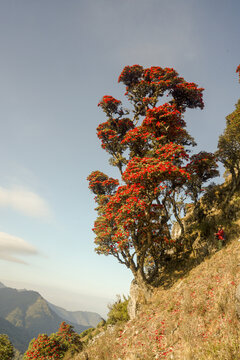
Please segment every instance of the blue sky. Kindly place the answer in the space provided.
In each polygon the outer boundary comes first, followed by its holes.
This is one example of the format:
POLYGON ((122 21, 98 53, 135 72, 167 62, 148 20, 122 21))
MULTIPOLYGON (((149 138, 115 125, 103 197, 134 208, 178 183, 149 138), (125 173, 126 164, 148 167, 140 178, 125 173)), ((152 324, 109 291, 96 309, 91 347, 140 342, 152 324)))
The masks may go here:
POLYGON ((80 0, 0 0, 0 125, 0 280, 9 286, 20 287, 37 290, 50 301, 71 310, 83 310, 96 311, 105 316, 107 311, 106 305, 114 300, 116 294, 128 294, 132 277, 129 271, 109 257, 99 256, 94 253, 94 235, 91 231, 95 217, 93 197, 88 190, 87 176, 95 169, 116 177, 116 170, 108 165, 108 156, 101 148, 96 135, 96 126, 106 118, 97 105, 103 95, 110 95, 123 100, 124 88, 116 80, 125 65, 141 64, 145 67, 152 66, 173 67, 188 81, 192 81, 205 88, 204 96, 205 110, 189 110, 185 116, 190 134, 195 137, 199 150, 216 151, 218 139, 225 126, 225 116, 232 112, 240 94, 240 88, 235 70, 240 61, 239 30, 240 1, 236 0, 80 0))

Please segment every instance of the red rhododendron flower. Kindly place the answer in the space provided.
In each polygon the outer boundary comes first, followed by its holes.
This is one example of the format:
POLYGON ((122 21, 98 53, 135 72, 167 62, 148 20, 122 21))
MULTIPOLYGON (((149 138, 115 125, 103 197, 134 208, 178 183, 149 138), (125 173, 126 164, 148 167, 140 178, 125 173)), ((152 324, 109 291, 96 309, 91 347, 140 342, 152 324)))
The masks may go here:
POLYGON ((203 108, 204 104, 202 98, 203 88, 199 88, 195 83, 185 81, 173 68, 165 68, 154 66, 145 69, 139 65, 132 65, 124 68, 117 80, 126 86, 126 97, 133 109, 123 109, 121 101, 109 96, 104 96, 98 104, 107 115, 107 120, 99 125, 97 129, 97 134, 102 146, 110 155, 110 164, 118 168, 121 176, 119 180, 112 178, 99 171, 92 172, 88 177, 89 187, 95 195, 98 215, 94 225, 96 252, 100 254, 111 255, 131 270, 139 285, 144 286, 152 282, 159 269, 164 263, 167 252, 171 249, 172 253, 184 245, 183 239, 179 241, 173 240, 171 236, 171 222, 174 218, 181 226, 182 208, 179 204, 178 197, 184 198, 189 197, 189 193, 195 193, 193 201, 201 194, 203 182, 217 175, 216 159, 212 154, 204 152, 189 156, 190 146, 196 145, 193 138, 188 134, 183 116, 187 108, 203 108), (170 100, 166 103, 158 103, 165 96, 170 100))

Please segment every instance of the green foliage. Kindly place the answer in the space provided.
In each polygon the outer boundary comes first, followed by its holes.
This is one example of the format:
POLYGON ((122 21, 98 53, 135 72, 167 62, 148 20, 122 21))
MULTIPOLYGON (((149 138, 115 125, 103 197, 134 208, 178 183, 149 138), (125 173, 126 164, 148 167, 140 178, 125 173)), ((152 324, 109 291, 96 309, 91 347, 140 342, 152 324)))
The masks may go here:
POLYGON ((225 168, 232 176, 232 182, 231 184, 234 192, 240 183, 240 98, 236 105, 236 109, 230 114, 226 117, 226 127, 223 134, 219 138, 217 155, 219 160, 222 162, 225 168))
MULTIPOLYGON (((67 349, 67 350, 71 350, 71 352, 79 352, 82 348, 82 344, 80 340, 80 338, 78 334, 74 332, 73 327, 69 325, 64 322, 62 322, 58 331, 55 336, 67 349)), ((54 333, 53 336, 54 338, 54 333)))
MULTIPOLYGON (((240 189, 240 98, 236 105, 236 109, 230 114, 226 118, 226 127, 223 134, 219 138, 218 145, 218 149, 216 155, 220 161, 224 166, 227 174, 231 174, 230 181, 228 185, 228 193, 223 202, 223 207, 227 205, 231 200, 235 192, 240 189)), ((237 69, 237 71, 239 74, 240 64, 237 69)))
POLYGON ((219 186, 212 182, 206 187, 204 195, 202 198, 202 202, 207 211, 213 208, 213 206, 217 205, 219 203, 222 193, 222 192, 219 186))
POLYGON ((14 355, 14 350, 13 346, 10 341, 7 335, 3 334, 0 334, 0 359, 3 360, 9 360, 13 359, 14 355))
POLYGON ((57 359, 61 359, 65 356, 66 352, 70 352, 72 355, 82 350, 82 344, 79 335, 74 332, 72 327, 64 322, 62 322, 59 329, 57 333, 52 334, 49 336, 45 334, 40 334, 35 340, 35 338, 30 342, 28 350, 24 353, 24 360, 36 359, 41 360, 47 360, 51 359, 53 360, 57 359))
POLYGON ((121 296, 118 295, 117 297, 117 301, 112 304, 108 306, 109 308, 108 318, 106 323, 109 324, 113 325, 117 323, 125 322, 129 320, 129 317, 127 309, 128 304, 129 300, 124 295, 122 301, 121 296))
POLYGON ((36 358, 40 360, 44 360, 48 358, 51 359, 55 359, 55 354, 57 354, 60 359, 62 358, 66 349, 62 347, 60 343, 56 342, 55 339, 52 339, 45 334, 40 334, 35 340, 35 338, 30 342, 29 347, 25 354, 24 355, 24 360, 32 359, 36 358))
POLYGON ((106 322, 104 319, 97 325, 96 329, 97 328, 101 328, 105 326, 106 322))
POLYGON ((112 178, 98 170, 91 173, 88 177, 90 190, 95 194, 98 216, 95 222, 93 230, 96 236, 95 241, 97 253, 114 256, 119 262, 131 270, 139 286, 145 288, 153 284, 160 268, 164 267, 166 252, 171 249, 173 254, 180 245, 171 239, 171 231, 172 221, 176 220, 181 227, 183 236, 184 227, 181 221, 184 205, 183 201, 190 197, 196 203, 206 181, 218 174, 215 156, 204 151, 189 157, 189 146, 195 146, 193 138, 188 134, 183 116, 187 108, 204 108, 202 93, 204 89, 193 83, 188 83, 172 68, 151 67, 144 69, 141 65, 125 66, 118 81, 126 85, 126 96, 129 102, 130 108, 126 109, 122 107, 122 102, 109 95, 104 96, 98 104, 106 114, 108 120, 98 125, 97 132, 102 148, 110 154, 110 163, 118 168, 121 176, 121 181, 112 178), (169 96, 168 103, 163 102, 169 96))
POLYGON ((200 153, 192 156, 190 162, 187 166, 188 171, 191 173, 191 181, 186 184, 188 190, 188 194, 196 204, 201 193, 204 182, 219 175, 217 168, 216 160, 216 156, 214 154, 208 153, 205 151, 201 151, 200 153))
POLYGON ((105 325, 100 326, 102 327, 98 326, 96 327, 98 328, 91 328, 86 330, 82 333, 80 334, 80 338, 81 338, 85 346, 86 345, 90 342, 88 341, 90 341, 102 331, 100 330, 106 329, 105 325))
POLYGON ((90 334, 96 329, 94 328, 90 328, 88 329, 87 329, 80 334, 79 337, 82 338, 86 336, 92 335, 90 334))

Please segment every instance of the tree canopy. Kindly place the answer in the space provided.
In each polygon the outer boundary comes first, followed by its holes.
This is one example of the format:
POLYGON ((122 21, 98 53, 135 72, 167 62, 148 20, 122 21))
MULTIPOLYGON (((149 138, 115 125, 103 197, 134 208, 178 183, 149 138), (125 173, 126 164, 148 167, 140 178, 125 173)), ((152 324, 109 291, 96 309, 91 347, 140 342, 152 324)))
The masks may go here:
POLYGON ((82 344, 79 335, 75 333, 72 326, 62 322, 57 333, 52 334, 49 336, 46 334, 39 334, 37 338, 32 339, 27 350, 24 355, 24 360, 38 359, 39 360, 51 359, 54 360, 58 359, 62 359, 67 351, 69 351, 73 354, 78 352, 82 350, 82 344))
POLYGON ((167 249, 183 247, 183 239, 177 241, 171 238, 171 226, 174 221, 178 221, 184 233, 184 228, 181 221, 183 205, 183 200, 191 197, 196 202, 202 190, 203 183, 218 174, 215 157, 212 153, 203 152, 190 156, 190 148, 195 145, 194 139, 188 134, 183 116, 187 108, 198 108, 203 109, 204 105, 202 97, 203 89, 194 83, 185 81, 173 68, 150 67, 144 69, 141 65, 125 66, 119 77, 118 81, 126 86, 125 96, 131 106, 131 110, 123 107, 122 102, 109 95, 103 97, 98 104, 106 114, 107 121, 98 125, 97 132, 102 148, 110 154, 110 164, 119 168, 121 179, 113 179, 100 171, 93 171, 88 177, 89 187, 95 195, 98 215, 93 230, 96 236, 95 241, 97 253, 114 256, 120 263, 126 265, 132 272, 139 285, 143 287, 147 284, 151 284, 165 258, 167 249))
MULTIPOLYGON (((219 138, 217 155, 219 160, 222 162, 225 168, 231 175, 232 180, 231 183, 231 188, 230 195, 232 195, 240 185, 240 98, 236 105, 236 109, 230 114, 226 118, 226 127, 223 133, 219 138)), ((235 72, 239 72, 240 77, 240 64, 235 72)))

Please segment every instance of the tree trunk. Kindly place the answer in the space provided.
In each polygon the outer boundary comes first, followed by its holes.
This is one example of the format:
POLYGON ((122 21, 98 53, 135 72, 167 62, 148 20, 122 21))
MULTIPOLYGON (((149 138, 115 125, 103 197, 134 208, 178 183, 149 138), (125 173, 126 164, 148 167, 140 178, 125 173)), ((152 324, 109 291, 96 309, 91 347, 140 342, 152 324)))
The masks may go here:
POLYGON ((151 296, 153 289, 153 288, 147 281, 145 276, 143 276, 142 271, 137 271, 135 279, 137 283, 139 288, 143 294, 144 297, 147 302, 151 296))

